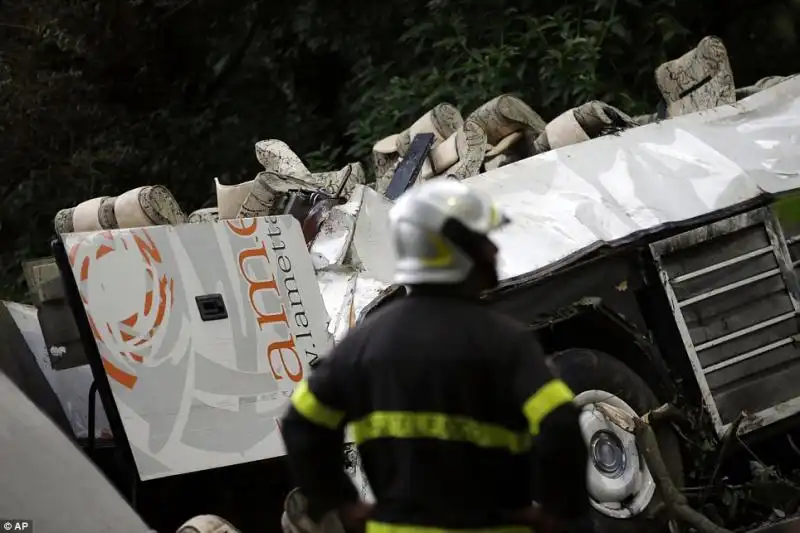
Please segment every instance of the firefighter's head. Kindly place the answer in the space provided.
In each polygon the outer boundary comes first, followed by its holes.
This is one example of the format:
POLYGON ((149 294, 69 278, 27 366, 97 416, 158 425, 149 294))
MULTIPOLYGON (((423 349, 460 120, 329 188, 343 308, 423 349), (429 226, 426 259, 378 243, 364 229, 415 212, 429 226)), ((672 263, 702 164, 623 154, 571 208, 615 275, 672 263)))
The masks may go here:
POLYGON ((488 238, 489 233, 505 224, 509 220, 498 211, 489 197, 461 182, 450 178, 436 178, 411 189, 399 198, 390 213, 391 230, 396 259, 395 283, 406 285, 465 285, 478 291, 493 288, 497 283, 497 246, 488 238))

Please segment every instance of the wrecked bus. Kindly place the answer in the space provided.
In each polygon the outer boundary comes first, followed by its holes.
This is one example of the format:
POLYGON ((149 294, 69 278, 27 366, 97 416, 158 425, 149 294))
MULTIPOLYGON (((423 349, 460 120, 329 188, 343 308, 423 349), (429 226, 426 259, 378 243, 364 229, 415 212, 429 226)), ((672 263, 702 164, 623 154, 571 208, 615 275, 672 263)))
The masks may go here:
MULTIPOLYGON (((718 525, 733 527, 767 521, 788 525, 797 508, 796 493, 752 506, 735 495, 756 480, 780 485, 790 460, 775 450, 768 461, 753 448, 771 444, 793 450, 800 405, 800 353, 796 346, 800 292, 795 268, 800 258, 800 221, 791 196, 800 186, 800 164, 795 133, 800 125, 800 80, 790 79, 737 102, 558 148, 467 178, 469 184, 490 194, 513 221, 495 237, 500 249, 502 285, 484 297, 485 304, 526 323, 546 348, 553 365, 576 393, 589 454, 587 479, 598 524, 608 533, 681 527, 675 501, 667 501, 628 422, 668 404, 675 416, 653 426, 661 458, 672 482, 718 525)), ((386 231, 390 200, 371 188, 356 184, 346 202, 332 202, 310 234, 294 213, 63 233, 53 242, 54 258, 31 263, 26 268, 36 307, 6 306, 38 372, 43 374, 70 415, 67 425, 152 527, 169 531, 188 516, 211 512, 225 516, 244 530, 276 525, 287 489, 278 417, 295 385, 334 341, 375 309, 404 294, 391 284, 391 254, 386 231)), ((344 460, 366 497, 370 496, 355 450, 349 445, 344 460)))

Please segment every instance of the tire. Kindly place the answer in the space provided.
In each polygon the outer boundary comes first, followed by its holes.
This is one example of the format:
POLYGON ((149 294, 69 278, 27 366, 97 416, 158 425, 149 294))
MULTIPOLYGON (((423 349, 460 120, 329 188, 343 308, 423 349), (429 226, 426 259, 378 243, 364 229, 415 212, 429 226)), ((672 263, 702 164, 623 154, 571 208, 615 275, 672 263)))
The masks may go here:
MULTIPOLYGON (((574 348, 553 354, 550 359, 556 371, 577 396, 584 391, 599 390, 613 394, 641 415, 662 404, 641 377, 619 360, 605 353, 589 349, 574 348)), ((661 501, 657 490, 646 508, 636 516, 622 519, 609 516, 592 507, 598 533, 631 533, 645 531, 656 533, 668 530, 668 520, 663 512, 653 515, 655 509, 659 508, 661 501)), ((682 460, 679 442, 673 429, 666 425, 654 428, 663 460, 677 487, 682 487, 684 480, 682 460)))

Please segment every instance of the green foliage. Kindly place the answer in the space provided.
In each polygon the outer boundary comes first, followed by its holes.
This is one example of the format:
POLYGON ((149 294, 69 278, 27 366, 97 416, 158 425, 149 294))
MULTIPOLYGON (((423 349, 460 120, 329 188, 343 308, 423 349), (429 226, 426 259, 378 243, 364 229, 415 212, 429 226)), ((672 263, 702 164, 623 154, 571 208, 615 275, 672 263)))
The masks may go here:
POLYGON ((632 114, 651 110, 657 97, 652 75, 658 63, 683 53, 705 34, 716 33, 726 40, 740 84, 763 76, 797 71, 796 36, 797 2, 770 0, 759 3, 731 0, 724 11, 690 0, 595 0, 565 4, 551 0, 411 0, 368 3, 340 0, 113 0, 4 0, 0 20, 0 163, 4 176, 0 183, 0 286, 4 297, 19 298, 22 291, 20 260, 48 254, 54 213, 97 195, 114 195, 144 183, 166 184, 188 212, 213 202, 213 177, 229 184, 251 178, 258 170, 252 144, 263 138, 282 138, 315 170, 325 170, 368 157, 375 140, 404 128, 433 105, 448 100, 466 113, 504 91, 518 94, 547 119, 586 100, 602 99, 632 114))
POLYGON ((324 142, 318 149, 305 153, 304 162, 307 167, 321 172, 334 170, 333 163, 339 159, 343 151, 343 147, 335 147, 331 146, 324 142))
POLYGON ((588 6, 581 3, 553 6, 540 3, 507 7, 499 2, 494 8, 481 2, 458 2, 458 8, 446 1, 429 4, 427 17, 404 20, 405 29, 398 40, 399 54, 390 62, 376 64, 365 61, 349 90, 353 97, 348 132, 354 138, 347 154, 363 158, 374 141, 401 128, 441 101, 451 102, 467 113, 489 99, 503 93, 516 93, 546 117, 552 118, 565 109, 595 99, 601 99, 633 113, 648 111, 655 100, 652 83, 641 83, 652 78, 652 70, 664 56, 661 47, 688 33, 669 13, 675 6, 675 0, 660 0, 643 7, 635 0, 617 1, 599 0, 588 6), (633 41, 641 39, 655 41, 657 53, 632 58, 633 41), (656 13, 661 23, 645 32, 627 30, 656 13))
POLYGON ((800 230, 800 194, 793 194, 781 199, 776 202, 773 209, 783 228, 785 233, 787 233, 787 237, 797 235, 800 230))

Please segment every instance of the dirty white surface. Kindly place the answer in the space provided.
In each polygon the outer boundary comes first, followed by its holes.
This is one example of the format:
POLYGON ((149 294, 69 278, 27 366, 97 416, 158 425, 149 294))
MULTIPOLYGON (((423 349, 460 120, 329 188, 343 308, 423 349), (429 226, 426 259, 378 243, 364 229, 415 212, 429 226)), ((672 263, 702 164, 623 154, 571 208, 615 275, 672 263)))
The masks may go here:
POLYGON ((688 221, 770 193, 780 193, 800 188, 800 79, 793 79, 741 101, 734 106, 727 106, 645 126, 545 153, 466 180, 471 185, 488 193, 513 221, 496 234, 502 266, 501 278, 508 281, 564 261, 580 253, 605 244, 618 244, 672 224, 688 221))
MULTIPOLYGON (((57 371, 52 368, 39 322, 37 309, 33 306, 10 302, 2 302, 8 309, 48 382, 58 397, 77 438, 86 438, 88 434, 89 391, 93 378, 89 364, 73 368, 57 371)), ((96 416, 95 436, 99 438, 111 438, 111 430, 98 395, 95 406, 96 416)))
MULTIPOLYGON (((40 533, 62 533, 66 531, 86 533, 143 533, 151 531, 136 513, 104 476, 46 415, 42 413, 8 377, 0 372, 0 463, 3 469, 3 481, 0 485, 0 517, 7 519, 30 520, 34 524, 26 531, 40 533)), ((4 526, 3 531, 15 530, 4 526)))
POLYGON ((282 456, 285 452, 278 422, 297 383, 301 382, 317 358, 328 351, 332 340, 326 331, 327 314, 299 222, 291 214, 238 220, 65 234, 61 237, 69 254, 71 268, 122 425, 142 481, 282 456), (204 307, 203 301, 217 302, 204 307), (215 313, 221 307, 225 315, 215 313))
POLYGON ((394 259, 388 232, 388 214, 392 203, 380 194, 370 188, 359 186, 348 203, 334 208, 310 249, 317 273, 317 280, 330 318, 328 330, 337 341, 356 323, 366 307, 378 298, 382 291, 390 286, 393 273, 394 259))

